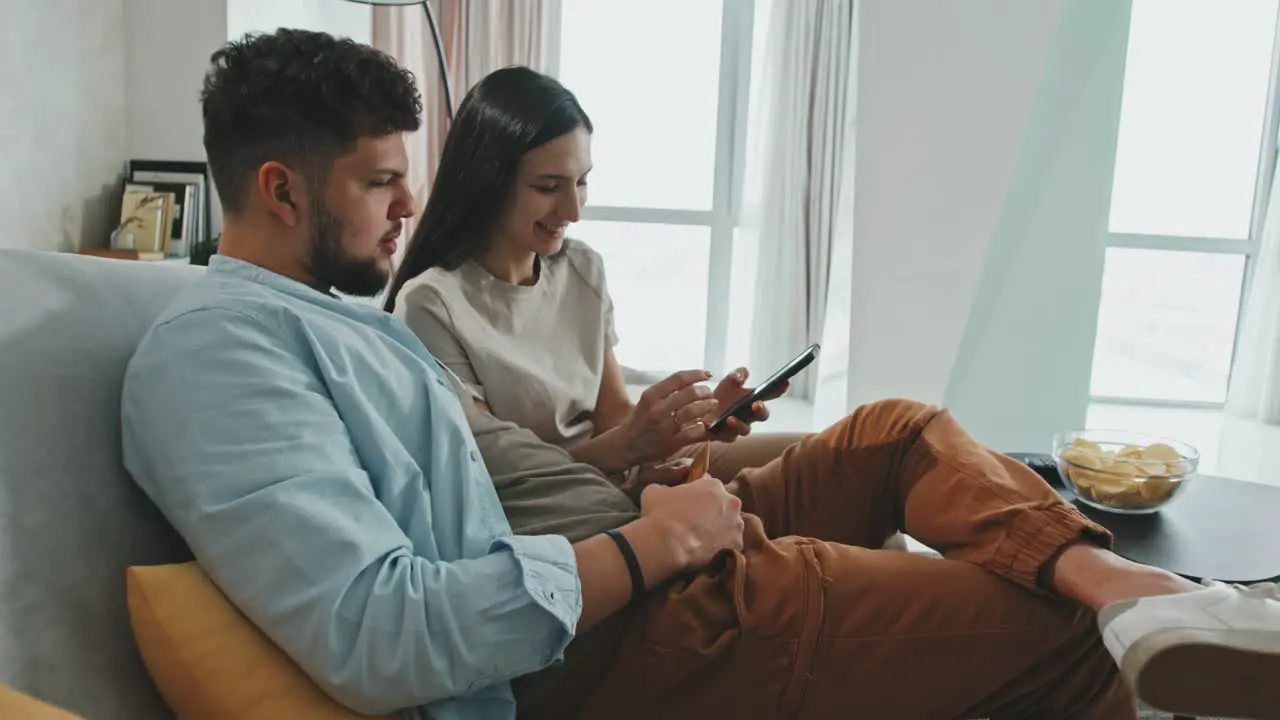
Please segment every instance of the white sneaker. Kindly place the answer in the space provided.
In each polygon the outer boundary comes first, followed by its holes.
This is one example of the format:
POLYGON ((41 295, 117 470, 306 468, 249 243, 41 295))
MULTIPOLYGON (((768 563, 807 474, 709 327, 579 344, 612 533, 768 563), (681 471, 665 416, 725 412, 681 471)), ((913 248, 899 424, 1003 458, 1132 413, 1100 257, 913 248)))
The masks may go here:
POLYGON ((1222 716, 1258 720, 1280 719, 1280 584, 1266 583, 1244 588, 1209 582, 1204 589, 1182 594, 1152 597, 1105 606, 1097 618, 1105 645, 1120 665, 1121 673, 1140 700, 1155 709, 1177 714, 1222 716))

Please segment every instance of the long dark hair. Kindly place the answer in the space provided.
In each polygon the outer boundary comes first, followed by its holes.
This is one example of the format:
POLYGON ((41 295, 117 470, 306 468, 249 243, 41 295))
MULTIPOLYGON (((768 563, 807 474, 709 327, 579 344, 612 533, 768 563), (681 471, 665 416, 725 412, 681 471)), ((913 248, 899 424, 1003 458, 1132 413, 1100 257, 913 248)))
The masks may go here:
POLYGON ((446 137, 437 173, 426 206, 390 288, 384 309, 393 311, 397 294, 407 282, 434 266, 452 270, 483 251, 510 198, 520 160, 529 151, 578 128, 593 132, 592 124, 573 94, 554 79, 524 66, 513 66, 490 73, 468 92, 446 137))

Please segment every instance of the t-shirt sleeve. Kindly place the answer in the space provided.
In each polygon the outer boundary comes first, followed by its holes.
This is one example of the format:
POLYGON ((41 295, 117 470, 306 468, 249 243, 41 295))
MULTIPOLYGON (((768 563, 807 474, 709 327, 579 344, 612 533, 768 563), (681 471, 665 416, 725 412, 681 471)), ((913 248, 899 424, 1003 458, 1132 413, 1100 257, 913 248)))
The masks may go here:
POLYGON ((421 285, 406 293, 404 300, 403 319, 412 332, 420 339, 432 355, 462 381, 476 400, 487 402, 484 389, 469 355, 459 337, 443 299, 433 287, 421 285))
POLYGON ((618 342, 616 331, 614 305, 609 291, 604 260, 596 251, 580 241, 574 240, 571 248, 579 265, 579 271, 598 294, 602 303, 603 329, 607 348, 614 348, 618 342))
POLYGON ((604 304, 604 320, 606 344, 607 348, 615 348, 618 342, 614 316, 614 307, 613 302, 608 290, 602 264, 600 272, 602 300, 604 304))

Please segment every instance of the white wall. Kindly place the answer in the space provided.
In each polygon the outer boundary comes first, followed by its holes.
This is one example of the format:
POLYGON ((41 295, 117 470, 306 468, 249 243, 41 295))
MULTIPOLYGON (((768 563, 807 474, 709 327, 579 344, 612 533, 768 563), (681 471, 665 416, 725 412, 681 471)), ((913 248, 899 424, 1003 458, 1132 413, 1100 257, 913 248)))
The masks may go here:
POLYGON ((280 27, 286 27, 322 31, 341 37, 349 37, 359 43, 372 44, 372 6, 341 0, 233 0, 226 0, 228 39, 236 39, 249 32, 271 32, 280 27))
POLYGON ((978 278, 1019 152, 1064 0, 937 2, 933 0, 865 0, 861 3, 850 366, 850 399, 857 404, 882 397, 899 396, 941 403, 977 286, 978 278))
MULTIPOLYGON (((338 0, 5 0, 0 25, 0 246, 64 251, 104 245, 118 209, 120 182, 127 159, 204 160, 199 94, 211 54, 228 40, 250 31, 268 31, 284 26, 321 30, 369 44, 372 33, 372 7, 338 0)), ((221 214, 215 199, 212 230, 220 231, 221 214)))
POLYGON ((1128 0, 1072 0, 1063 14, 1015 169, 991 240, 944 401, 978 438, 1003 450, 1049 451, 1054 433, 1084 427, 1088 407, 1126 53, 1130 7, 1128 0))
POLYGON ((1046 443, 1045 427, 1072 424, 1077 402, 1057 403, 1079 390, 1078 421, 1082 423, 1098 294, 1090 292, 1100 276, 1100 238, 1094 230, 1105 217, 1109 176, 1097 161, 1111 157, 1105 126, 1113 146, 1129 3, 1122 0, 968 0, 962 4, 927 0, 865 0, 861 3, 855 219, 848 393, 851 406, 883 397, 909 397, 950 406, 982 440, 1005 449, 1034 449, 1046 443), (1044 274, 1070 268, 1077 295, 1054 296, 1036 291, 1044 274), (1013 382, 1010 365, 1039 354, 1022 352, 1030 344, 1053 349, 1062 361, 1029 368, 1013 382), (1053 406, 1049 415, 1031 422, 1017 414, 1030 402, 1053 406), (1083 77, 1101 78, 1092 95, 1080 92, 1083 77), (1075 182, 1102 192, 1061 193, 1075 182), (1062 373, 1062 364, 1083 369, 1083 389, 1078 373, 1062 373), (1086 154, 1082 162, 1063 164, 1068 153, 1086 154), (1065 246, 1066 257, 1046 251, 1054 243, 1065 246), (1011 280, 1010 267, 1035 274, 1011 280), (1047 218, 1067 223, 1056 230, 1046 227, 1047 218), (1093 133, 1085 137, 1071 129, 1083 124, 1093 133), (1026 258, 1059 263, 1037 267, 1026 258), (999 364, 999 373, 988 372, 983 363, 999 364), (1034 397, 1012 397, 1035 387, 1034 397), (1036 447, 1009 447, 1034 440, 1036 447))
POLYGON ((106 245, 126 149, 124 1, 116 0, 6 0, 0 21, 0 247, 63 251, 106 245))
MULTIPOLYGON (((226 42, 226 6, 223 0, 125 0, 126 13, 128 158, 141 159, 204 161, 202 114, 199 99, 203 81, 212 54, 226 42)), ((221 230, 221 211, 215 198, 211 215, 211 229, 216 234, 221 230)))
POLYGON ((221 0, 126 0, 126 34, 129 108, 128 113, 129 155, 133 158, 176 160, 204 160, 202 137, 203 125, 199 100, 202 83, 211 55, 226 41, 226 10, 221 0))

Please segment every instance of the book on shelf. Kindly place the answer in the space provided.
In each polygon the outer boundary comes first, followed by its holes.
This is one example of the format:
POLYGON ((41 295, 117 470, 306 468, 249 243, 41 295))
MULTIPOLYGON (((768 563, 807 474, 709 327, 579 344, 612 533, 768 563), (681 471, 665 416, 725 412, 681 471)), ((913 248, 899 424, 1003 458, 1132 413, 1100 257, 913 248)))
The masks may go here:
POLYGON ((166 227, 167 253, 176 256, 188 255, 188 248, 193 244, 196 230, 193 220, 195 209, 195 190, 193 185, 177 183, 151 183, 127 182, 125 186, 125 197, 135 192, 164 194, 169 200, 170 211, 167 218, 166 227))
POLYGON ((146 190, 134 189, 125 191, 121 203, 121 220, 112 238, 112 249, 152 253, 167 253, 169 246, 170 220, 173 208, 172 195, 168 193, 158 193, 146 190))
POLYGON ((129 161, 125 190, 126 195, 133 192, 166 194, 172 197, 172 207, 167 220, 166 243, 163 252, 169 257, 188 257, 194 248, 209 241, 211 230, 209 221, 212 183, 207 163, 195 161, 180 161, 135 159, 129 161))

